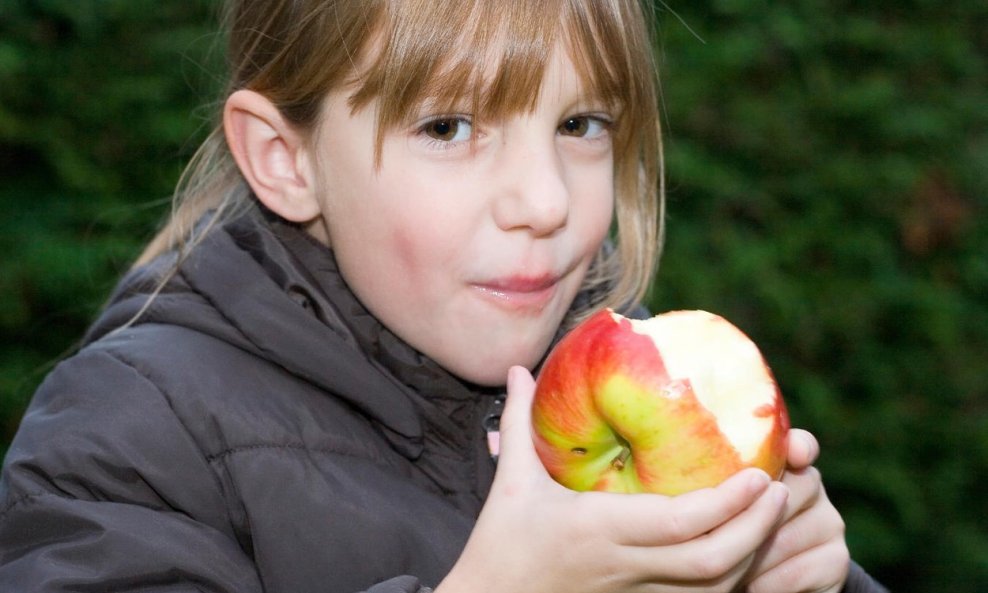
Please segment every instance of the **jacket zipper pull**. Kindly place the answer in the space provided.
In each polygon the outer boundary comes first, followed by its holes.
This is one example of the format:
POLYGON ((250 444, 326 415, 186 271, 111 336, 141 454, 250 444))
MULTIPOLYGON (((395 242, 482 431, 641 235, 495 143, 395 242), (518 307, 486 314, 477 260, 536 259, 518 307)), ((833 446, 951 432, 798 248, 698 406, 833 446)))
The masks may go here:
POLYGON ((501 415, 502 415, 506 398, 506 394, 500 394, 495 396, 482 422, 482 426, 486 434, 488 450, 492 460, 496 463, 498 459, 500 450, 500 433, 499 428, 501 415))

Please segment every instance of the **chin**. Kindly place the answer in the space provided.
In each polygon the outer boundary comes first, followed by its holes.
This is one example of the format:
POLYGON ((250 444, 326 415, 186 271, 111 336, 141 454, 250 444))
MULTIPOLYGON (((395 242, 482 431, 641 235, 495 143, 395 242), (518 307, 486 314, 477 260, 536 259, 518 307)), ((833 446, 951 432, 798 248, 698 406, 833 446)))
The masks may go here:
POLYGON ((488 358, 477 356, 468 361, 460 361, 458 365, 455 360, 443 365, 450 372, 465 381, 483 387, 505 387, 509 369, 514 366, 522 366, 530 370, 536 366, 544 353, 545 348, 537 354, 521 355, 509 358, 500 356, 488 358))
POLYGON ((462 380, 484 387, 501 387, 506 384, 508 371, 512 366, 522 366, 532 371, 545 356, 558 328, 557 312, 545 311, 539 320, 525 320, 519 323, 517 319, 499 319, 497 323, 478 324, 478 331, 466 342, 471 346, 456 348, 452 343, 448 344, 445 352, 434 357, 435 361, 462 380))
POLYGON ((467 382, 483 387, 500 387, 506 385, 508 370, 517 363, 504 363, 500 364, 491 364, 482 366, 475 364, 465 365, 461 368, 453 367, 447 367, 448 370, 461 379, 467 382))

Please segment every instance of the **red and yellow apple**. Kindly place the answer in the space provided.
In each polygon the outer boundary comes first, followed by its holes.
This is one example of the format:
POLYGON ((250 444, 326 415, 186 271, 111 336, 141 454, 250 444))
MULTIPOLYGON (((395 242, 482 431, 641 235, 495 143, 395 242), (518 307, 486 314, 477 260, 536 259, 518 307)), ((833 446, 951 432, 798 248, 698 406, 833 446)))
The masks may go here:
POLYGON ((787 410, 775 380, 759 349, 743 332, 722 317, 703 311, 673 311, 645 320, 634 320, 605 309, 579 324, 552 349, 538 375, 533 410, 533 424, 536 449, 549 474, 562 485, 579 491, 652 492, 670 496, 717 484, 745 467, 759 467, 775 478, 780 477, 786 462, 789 422, 787 410))

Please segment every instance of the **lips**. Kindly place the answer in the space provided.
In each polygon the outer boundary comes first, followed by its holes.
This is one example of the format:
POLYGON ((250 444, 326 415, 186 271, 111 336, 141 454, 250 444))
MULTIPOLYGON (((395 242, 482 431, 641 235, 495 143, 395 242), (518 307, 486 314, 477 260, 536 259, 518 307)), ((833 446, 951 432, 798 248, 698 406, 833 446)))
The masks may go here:
POLYGON ((538 276, 514 276, 478 283, 473 285, 484 297, 500 306, 515 309, 541 310, 552 298, 556 293, 560 277, 547 274, 538 276))

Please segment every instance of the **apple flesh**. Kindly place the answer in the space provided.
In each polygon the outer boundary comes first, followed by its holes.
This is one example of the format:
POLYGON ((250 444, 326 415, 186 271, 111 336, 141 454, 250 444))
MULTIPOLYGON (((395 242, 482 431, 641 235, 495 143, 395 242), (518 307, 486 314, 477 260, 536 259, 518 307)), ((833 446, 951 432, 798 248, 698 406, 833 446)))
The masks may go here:
POLYGON ((549 474, 562 485, 578 491, 645 492, 674 495, 717 484, 745 467, 759 467, 777 480, 785 466, 789 425, 787 410, 775 380, 757 346, 741 331, 722 317, 703 311, 674 311, 637 321, 604 309, 574 328, 552 349, 538 375, 533 410, 533 428, 536 449, 549 474))

